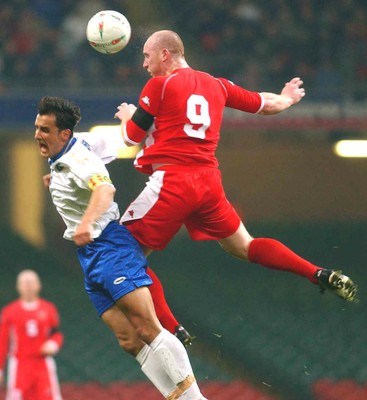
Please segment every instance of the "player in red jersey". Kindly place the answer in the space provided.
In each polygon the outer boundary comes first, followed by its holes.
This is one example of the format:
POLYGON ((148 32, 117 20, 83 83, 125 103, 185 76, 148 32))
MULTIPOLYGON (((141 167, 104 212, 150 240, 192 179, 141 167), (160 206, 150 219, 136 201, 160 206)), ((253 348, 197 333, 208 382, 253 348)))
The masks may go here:
POLYGON ((296 77, 286 83, 280 94, 251 92, 234 84, 226 79, 214 77, 206 73, 194 70, 185 61, 183 40, 174 32, 165 30, 153 33, 146 41, 143 49, 144 61, 143 66, 152 77, 142 90, 137 108, 131 104, 121 103, 115 117, 120 119, 124 141, 128 146, 138 144, 145 139, 145 146, 137 155, 135 165, 138 170, 151 175, 145 188, 136 200, 132 202, 121 219, 144 248, 147 255, 154 249, 162 250, 184 223, 193 240, 217 240, 222 247, 233 256, 263 265, 269 268, 291 272, 304 277, 324 288, 329 289, 343 299, 353 301, 356 296, 356 285, 346 276, 337 271, 321 268, 298 256, 279 241, 266 238, 253 238, 248 232, 234 209, 225 196, 215 153, 218 144, 224 108, 228 107, 251 113, 270 115, 279 113, 298 103, 305 95, 302 79, 296 77))
POLYGON ((12 302, 3 308, 1 316, 0 333, 0 383, 3 382, 5 360, 9 356, 7 383, 7 395, 6 400, 61 400, 61 396, 56 371, 56 367, 53 357, 61 348, 63 341, 63 335, 59 330, 59 318, 57 310, 54 304, 39 297, 41 283, 37 274, 31 270, 24 270, 17 276, 17 290, 19 294, 19 299, 12 302))

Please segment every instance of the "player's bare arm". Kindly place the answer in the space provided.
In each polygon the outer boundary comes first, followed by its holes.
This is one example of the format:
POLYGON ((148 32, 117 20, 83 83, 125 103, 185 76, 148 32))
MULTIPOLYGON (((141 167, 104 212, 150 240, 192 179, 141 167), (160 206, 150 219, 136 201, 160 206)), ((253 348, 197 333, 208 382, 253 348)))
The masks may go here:
POLYGON ((136 110, 137 107, 133 104, 123 103, 121 105, 117 107, 118 111, 118 112, 115 113, 115 118, 121 119, 120 120, 120 121, 126 124, 128 120, 130 120, 132 116, 136 110))
POLYGON ((300 77, 296 77, 291 80, 285 84, 280 94, 269 93, 267 92, 262 92, 261 94, 264 100, 264 105, 262 109, 258 114, 267 115, 271 115, 279 113, 300 102, 305 95, 305 90, 302 86, 303 82, 300 77))
POLYGON ((46 190, 49 190, 50 183, 51 179, 51 175, 50 173, 45 175, 42 178, 43 184, 46 190))
POLYGON ((120 119, 121 123, 121 134, 125 144, 129 146, 133 145, 131 143, 125 140, 126 134, 126 123, 131 119, 137 108, 134 104, 122 103, 121 105, 117 107, 118 111, 116 112, 114 117, 120 119))
POLYGON ((89 204, 85 213, 80 223, 75 232, 73 239, 77 246, 83 246, 93 241, 92 233, 93 231, 93 225, 103 213, 105 213, 113 200, 114 195, 116 190, 113 185, 101 184, 96 187, 91 196, 89 204))

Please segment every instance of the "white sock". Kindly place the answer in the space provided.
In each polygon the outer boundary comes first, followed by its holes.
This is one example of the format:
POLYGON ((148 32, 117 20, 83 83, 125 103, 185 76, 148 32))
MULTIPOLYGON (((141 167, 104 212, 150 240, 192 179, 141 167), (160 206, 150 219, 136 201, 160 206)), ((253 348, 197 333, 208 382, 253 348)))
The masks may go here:
MULTIPOLYGON (((164 328, 150 345, 156 357, 160 360, 161 364, 173 382, 177 385, 185 380, 190 375, 194 375, 187 353, 185 348, 178 338, 166 330, 164 328)), ((190 391, 190 397, 182 397, 188 400, 197 400, 204 399, 196 382, 195 381, 187 392, 187 396, 189 396, 190 391)))
POLYGON ((193 384, 186 392, 184 392, 180 399, 185 400, 207 400, 200 392, 200 390, 198 393, 196 389, 193 384))
POLYGON ((157 359, 157 357, 149 345, 145 345, 141 350, 136 357, 136 359, 139 363, 143 372, 153 384, 160 392, 165 398, 174 390, 176 389, 176 386, 163 367, 161 361, 157 359))

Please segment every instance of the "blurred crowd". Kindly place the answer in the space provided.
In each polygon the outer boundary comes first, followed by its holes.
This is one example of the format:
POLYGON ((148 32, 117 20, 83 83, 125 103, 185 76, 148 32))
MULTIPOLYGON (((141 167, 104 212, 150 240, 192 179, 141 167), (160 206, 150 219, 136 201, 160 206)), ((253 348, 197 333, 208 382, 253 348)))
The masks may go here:
POLYGON ((114 85, 136 79, 135 73, 139 74, 136 57, 140 55, 133 43, 134 37, 122 56, 118 57, 100 54, 91 48, 87 42, 85 34, 88 20, 97 12, 108 8, 120 11, 125 10, 123 1, 116 1, 84 0, 79 1, 69 0, 11 0, 0 4, 0 82, 3 93, 8 93, 11 89, 24 88, 60 87, 77 89, 85 87, 105 89, 105 85, 114 85))
POLYGON ((291 77, 300 76, 310 85, 315 88, 319 99, 334 99, 344 90, 358 96, 358 90, 367 77, 367 2, 363 0, 304 0, 300 1, 288 0, 201 0, 186 0, 185 12, 172 13, 172 17, 176 16, 176 25, 184 27, 186 36, 196 38, 198 45, 196 50, 200 57, 203 67, 208 69, 214 74, 227 76, 249 88, 276 89, 291 77))
POLYGON ((189 63, 192 67, 205 70, 215 75, 227 77, 252 90, 278 90, 285 81, 294 76, 301 76, 314 90, 315 97, 324 100, 337 100, 341 97, 359 99, 367 97, 367 2, 363 0, 271 0, 186 0, 180 3, 169 0, 79 0, 11 0, 0 3, 0 82, 3 94, 14 88, 56 86, 75 88, 115 88, 121 85, 140 85, 148 78, 142 67, 141 46, 147 34, 157 29, 169 28, 178 31, 184 40, 189 63), (133 30, 131 41, 124 51, 114 56, 102 55, 90 48, 85 39, 85 28, 90 16, 103 9, 114 9, 124 13, 130 20, 133 30))

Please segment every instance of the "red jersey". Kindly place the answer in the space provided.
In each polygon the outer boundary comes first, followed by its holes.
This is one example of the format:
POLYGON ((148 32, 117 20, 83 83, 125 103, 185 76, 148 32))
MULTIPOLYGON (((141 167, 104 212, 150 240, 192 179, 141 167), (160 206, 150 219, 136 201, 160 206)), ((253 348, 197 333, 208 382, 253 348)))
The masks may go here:
MULTIPOLYGON (((155 119, 148 132, 143 150, 139 152, 135 161, 136 168, 146 173, 151 173, 153 164, 198 165, 217 168, 218 164, 215 154, 219 139, 224 107, 234 108, 251 113, 257 113, 262 109, 263 101, 259 93, 248 91, 223 78, 216 78, 206 73, 187 68, 175 69, 169 76, 160 76, 151 78, 142 90, 139 101, 139 107, 155 119)), ((138 144, 143 140, 146 134, 145 126, 138 125, 132 116, 132 120, 128 121, 126 128, 126 140, 133 144, 138 144)))
POLYGON ((56 308, 52 303, 40 298, 37 302, 28 304, 20 300, 16 300, 4 307, 1 315, 0 328, 0 369, 3 369, 7 355, 19 358, 40 358, 44 357, 40 352, 41 347, 46 341, 51 340, 55 341, 60 348, 63 341, 63 335, 58 331, 59 323, 59 316, 56 308))

